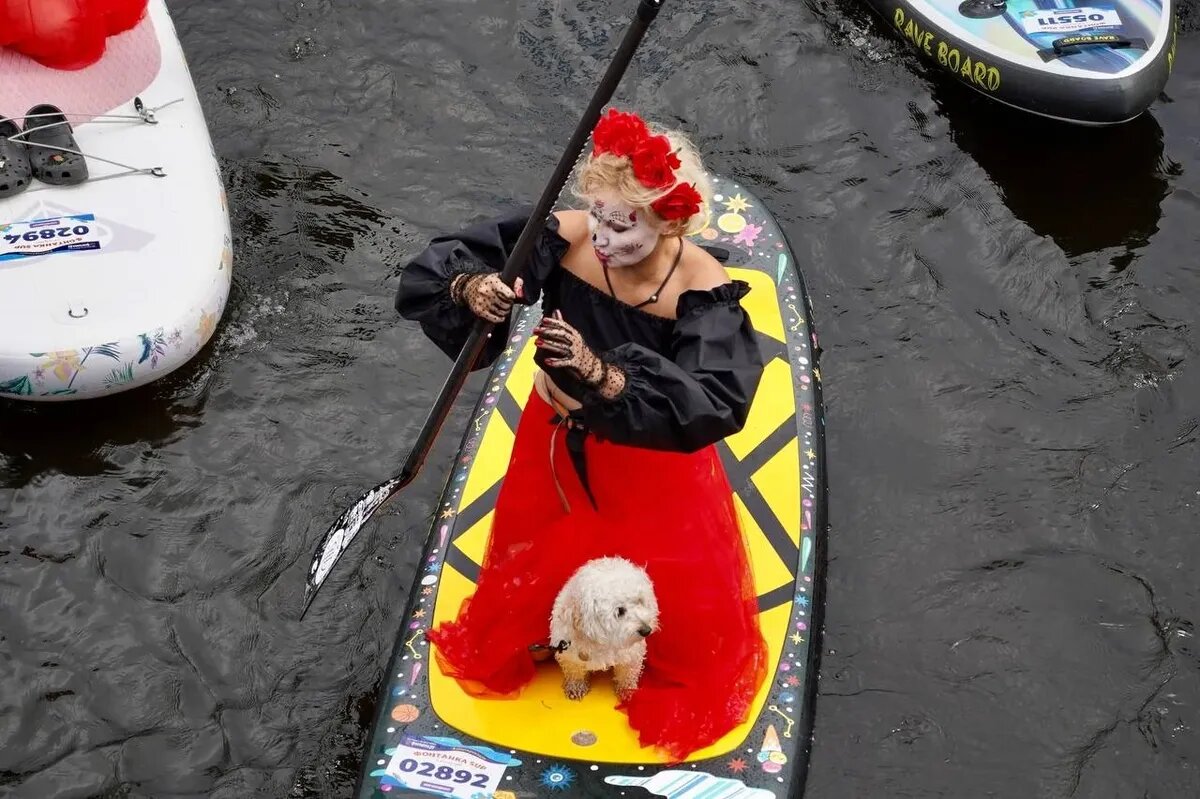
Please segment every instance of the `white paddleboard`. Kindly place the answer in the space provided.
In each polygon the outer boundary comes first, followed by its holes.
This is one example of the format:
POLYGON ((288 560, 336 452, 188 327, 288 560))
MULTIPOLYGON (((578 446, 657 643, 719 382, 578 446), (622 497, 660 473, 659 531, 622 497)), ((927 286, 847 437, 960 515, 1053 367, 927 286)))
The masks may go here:
POLYGON ((93 66, 77 71, 52 70, 10 50, 0 49, 0 113, 17 120, 35 105, 47 103, 60 107, 70 121, 80 150, 88 156, 89 180, 76 186, 52 186, 34 180, 27 191, 0 201, 0 396, 22 400, 71 400, 116 393, 159 379, 189 360, 209 340, 224 309, 231 283, 232 249, 225 194, 204 116, 175 30, 163 0, 150 0, 145 17, 131 30, 110 38, 105 56, 93 66))

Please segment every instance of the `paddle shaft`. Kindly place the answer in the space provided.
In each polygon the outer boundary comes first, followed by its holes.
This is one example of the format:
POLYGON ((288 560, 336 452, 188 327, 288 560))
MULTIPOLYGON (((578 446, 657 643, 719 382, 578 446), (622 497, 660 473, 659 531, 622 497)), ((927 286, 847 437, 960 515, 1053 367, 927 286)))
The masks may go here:
MULTIPOLYGON (((437 399, 404 463, 400 474, 368 491, 343 513, 324 535, 311 560, 304 592, 303 618, 335 564, 374 512, 416 477, 447 417, 453 403, 493 332, 493 324, 477 318, 471 331, 438 395, 437 399)), ((600 116, 601 110, 611 97, 647 29, 656 17, 664 0, 640 0, 635 17, 586 109, 537 205, 522 231, 500 274, 501 279, 511 287, 528 259, 573 168, 600 116)))
MULTIPOLYGON (((541 233, 604 107, 608 103, 646 31, 657 15, 663 0, 640 0, 633 23, 627 31, 612 60, 564 151, 556 168, 500 273, 500 278, 511 287, 529 258, 537 238, 541 233)), ((408 484, 419 472, 452 407, 453 403, 493 333, 494 324, 477 318, 471 332, 442 387, 436 401, 403 465, 396 491, 408 484)))

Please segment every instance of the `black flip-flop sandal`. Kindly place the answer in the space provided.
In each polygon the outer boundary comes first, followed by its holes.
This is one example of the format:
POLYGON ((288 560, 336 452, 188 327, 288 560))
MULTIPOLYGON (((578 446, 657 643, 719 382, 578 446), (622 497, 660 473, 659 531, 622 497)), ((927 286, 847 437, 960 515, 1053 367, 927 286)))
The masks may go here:
POLYGON ((26 147, 17 141, 12 141, 8 139, 21 133, 20 129, 14 121, 6 117, 0 116, 0 199, 14 196, 28 189, 32 179, 32 168, 26 147))
POLYGON ((27 112, 22 139, 28 143, 28 153, 34 177, 43 182, 54 185, 74 185, 84 182, 88 176, 87 164, 73 135, 71 127, 60 109, 53 105, 46 104, 36 106, 27 112))

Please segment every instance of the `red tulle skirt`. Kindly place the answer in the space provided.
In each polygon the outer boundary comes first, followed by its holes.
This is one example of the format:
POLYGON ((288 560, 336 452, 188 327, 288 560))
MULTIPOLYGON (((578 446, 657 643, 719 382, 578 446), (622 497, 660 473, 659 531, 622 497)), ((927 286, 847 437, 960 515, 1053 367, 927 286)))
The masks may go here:
POLYGON ((645 568, 653 583, 660 609, 659 630, 648 637, 645 670, 635 693, 618 707, 626 713, 643 746, 657 746, 676 760, 714 742, 744 720, 767 671, 767 649, 759 627, 757 602, 746 543, 737 519, 729 483, 713 446, 692 454, 653 451, 586 439, 588 475, 598 510, 590 505, 566 451, 563 431, 555 440, 558 481, 571 507, 568 514, 559 498, 550 464, 553 409, 533 391, 520 421, 511 461, 498 498, 491 535, 474 596, 464 601, 458 617, 427 632, 442 670, 475 696, 512 696, 534 676, 536 664, 529 645, 548 642, 551 608, 559 590, 575 570, 594 557, 621 556, 645 568))

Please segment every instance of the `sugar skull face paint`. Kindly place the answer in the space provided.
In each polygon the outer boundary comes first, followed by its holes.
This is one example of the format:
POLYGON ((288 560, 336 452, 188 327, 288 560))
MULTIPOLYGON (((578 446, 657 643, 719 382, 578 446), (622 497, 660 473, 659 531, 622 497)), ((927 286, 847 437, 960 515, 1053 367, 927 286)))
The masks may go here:
POLYGON ((592 244, 598 258, 605 267, 612 268, 626 267, 638 263, 651 254, 659 239, 659 233, 646 217, 627 204, 615 192, 604 192, 593 198, 590 205, 588 218, 592 244))

